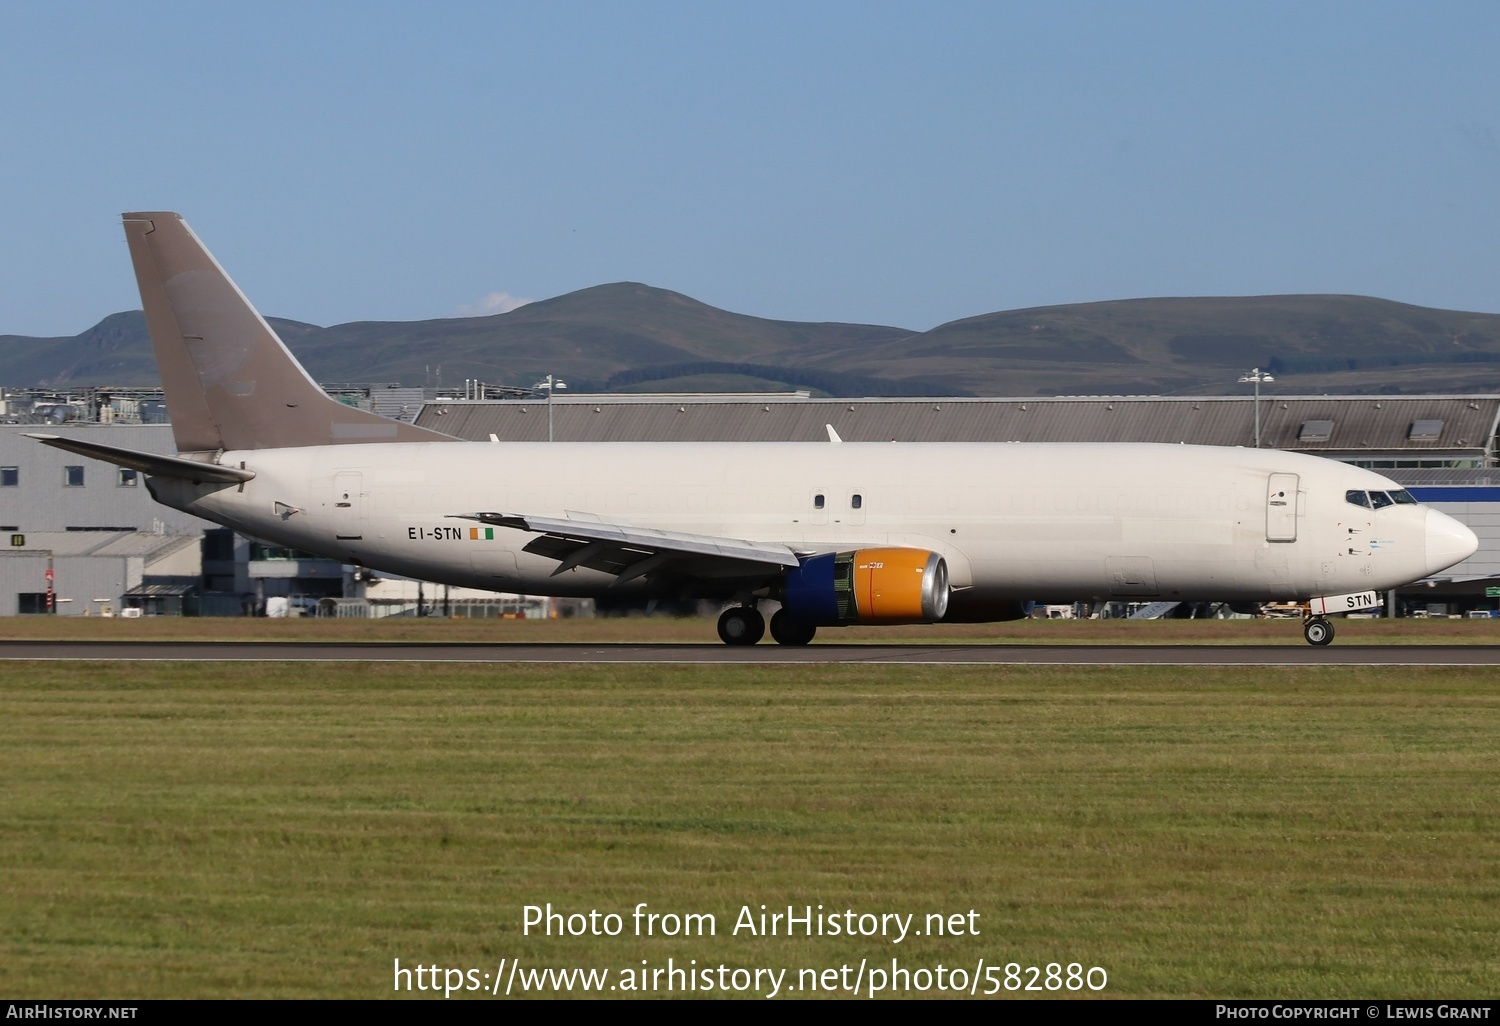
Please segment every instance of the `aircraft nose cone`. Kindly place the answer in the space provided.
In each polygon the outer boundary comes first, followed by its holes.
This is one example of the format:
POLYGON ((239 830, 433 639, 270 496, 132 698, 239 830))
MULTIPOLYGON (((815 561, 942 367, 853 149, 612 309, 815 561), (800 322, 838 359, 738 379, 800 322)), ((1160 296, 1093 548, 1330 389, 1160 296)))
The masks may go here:
POLYGON ((1478 538, 1472 530, 1452 517, 1435 510, 1428 510, 1426 521, 1426 557, 1428 574, 1435 574, 1473 555, 1478 549, 1478 538))

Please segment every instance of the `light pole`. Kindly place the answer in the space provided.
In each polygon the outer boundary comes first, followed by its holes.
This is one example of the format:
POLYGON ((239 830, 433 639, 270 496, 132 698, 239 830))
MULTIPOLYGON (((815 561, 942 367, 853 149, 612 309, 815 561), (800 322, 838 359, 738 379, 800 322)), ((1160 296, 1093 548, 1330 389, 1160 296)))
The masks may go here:
POLYGON ((567 390, 567 384, 560 379, 556 379, 554 375, 549 374, 544 381, 539 381, 532 388, 537 389, 545 389, 547 395, 546 399, 548 419, 548 441, 553 442, 553 427, 552 398, 554 390, 567 390))
POLYGON ((1270 383, 1275 381, 1273 376, 1257 367, 1237 380, 1241 383, 1254 383, 1254 446, 1259 448, 1261 444, 1261 423, 1259 403, 1261 382, 1270 383))

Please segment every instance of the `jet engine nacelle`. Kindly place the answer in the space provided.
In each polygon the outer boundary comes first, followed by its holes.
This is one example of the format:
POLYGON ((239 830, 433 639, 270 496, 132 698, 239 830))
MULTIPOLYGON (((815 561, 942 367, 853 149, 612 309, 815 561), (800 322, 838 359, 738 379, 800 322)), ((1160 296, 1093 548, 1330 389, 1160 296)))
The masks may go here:
POLYGON ((950 591, 947 564, 941 555, 926 550, 903 548, 874 548, 810 556, 786 574, 782 602, 787 615, 809 625, 929 623, 940 621, 947 611, 950 591))

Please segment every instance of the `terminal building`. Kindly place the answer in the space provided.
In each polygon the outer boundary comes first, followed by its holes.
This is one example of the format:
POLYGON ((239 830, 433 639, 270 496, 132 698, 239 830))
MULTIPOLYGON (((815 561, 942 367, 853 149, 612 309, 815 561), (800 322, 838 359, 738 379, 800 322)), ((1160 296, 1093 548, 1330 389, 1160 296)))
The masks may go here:
MULTIPOLYGON (((1269 447, 1313 454, 1377 470, 1408 488, 1415 497, 1465 522, 1481 539, 1478 553, 1439 577, 1400 592, 1401 609, 1444 614, 1500 608, 1500 395, 1434 396, 1090 397, 826 399, 801 393, 566 396, 494 399, 497 390, 471 386, 460 396, 424 397, 388 386, 339 386, 339 398, 457 437, 477 441, 779 441, 827 444, 830 428, 845 442, 1150 442, 1269 447)), ((142 551, 127 567, 101 576, 76 575, 77 591, 54 565, 52 609, 61 614, 109 608, 234 614, 264 608, 269 597, 291 597, 332 610, 340 599, 364 599, 367 581, 337 562, 274 548, 155 503, 133 473, 40 445, 25 432, 76 433, 97 442, 154 452, 174 453, 172 435, 151 395, 132 394, 123 410, 114 399, 10 405, 0 429, 0 537, 12 541, 0 566, 0 616, 36 610, 41 536, 90 534, 111 544, 67 547, 68 559, 113 559, 132 546, 142 551), (157 548, 121 535, 196 539, 202 560, 196 571, 184 572, 182 545, 157 548)))

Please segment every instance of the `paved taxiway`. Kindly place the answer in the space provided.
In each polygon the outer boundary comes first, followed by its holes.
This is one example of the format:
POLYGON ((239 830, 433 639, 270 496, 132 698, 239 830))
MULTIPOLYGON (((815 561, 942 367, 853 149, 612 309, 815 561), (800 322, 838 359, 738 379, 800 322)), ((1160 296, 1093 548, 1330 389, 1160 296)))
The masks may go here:
POLYGON ((765 644, 749 647, 705 645, 492 644, 147 642, 0 642, 0 660, 196 661, 330 661, 566 663, 835 664, 1072 665, 1385 666, 1500 666, 1500 645, 1408 646, 1335 645, 1325 648, 1288 645, 1246 646, 824 645, 793 647, 765 644))

